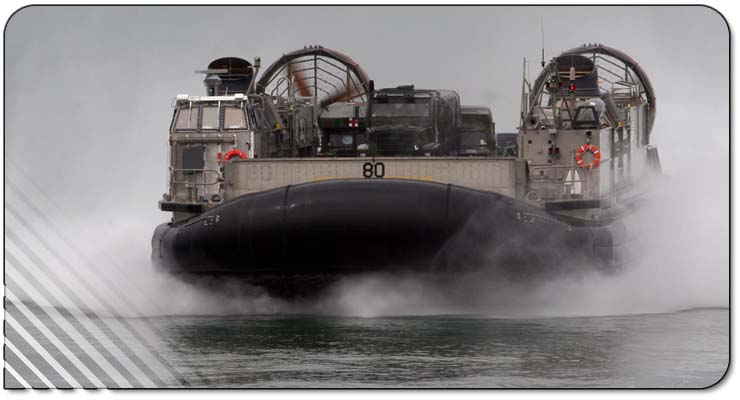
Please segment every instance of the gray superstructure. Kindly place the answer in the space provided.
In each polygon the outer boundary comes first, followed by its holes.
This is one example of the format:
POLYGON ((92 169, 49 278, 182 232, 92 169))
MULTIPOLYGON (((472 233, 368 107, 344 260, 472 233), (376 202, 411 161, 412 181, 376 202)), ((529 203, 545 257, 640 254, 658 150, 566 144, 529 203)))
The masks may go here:
POLYGON ((177 95, 170 133, 169 189, 160 205, 164 211, 174 211, 176 220, 187 218, 246 193, 299 183, 330 179, 394 177, 448 183, 515 196, 541 208, 585 219, 598 219, 611 214, 622 194, 632 189, 648 164, 658 156, 649 141, 655 110, 655 94, 643 70, 625 54, 601 45, 590 45, 570 50, 548 62, 534 82, 523 81, 521 121, 516 144, 496 152, 492 114, 489 107, 461 106, 458 94, 447 90, 420 90, 410 86, 377 90, 365 72, 347 56, 320 46, 308 47, 286 55, 271 65, 257 82, 259 59, 253 65, 237 58, 224 58, 212 62, 204 80, 210 96, 177 95), (472 118, 490 119, 490 127, 483 126, 471 131, 472 118), (577 164, 576 154, 586 143, 591 147, 579 155, 584 165, 577 164), (594 165, 594 149, 598 149, 601 159, 594 165), (372 173, 368 177, 366 162, 371 162, 372 173), (402 113, 419 114, 414 119, 402 113))
POLYGON ((655 113, 655 93, 647 75, 632 58, 621 52, 603 45, 585 45, 563 53, 546 64, 532 85, 525 79, 523 83, 521 120, 518 136, 518 156, 527 162, 529 173, 528 190, 524 198, 531 203, 548 210, 586 219, 597 219, 612 216, 621 209, 622 200, 633 197, 641 182, 660 169, 657 157, 657 149, 649 144, 655 113))

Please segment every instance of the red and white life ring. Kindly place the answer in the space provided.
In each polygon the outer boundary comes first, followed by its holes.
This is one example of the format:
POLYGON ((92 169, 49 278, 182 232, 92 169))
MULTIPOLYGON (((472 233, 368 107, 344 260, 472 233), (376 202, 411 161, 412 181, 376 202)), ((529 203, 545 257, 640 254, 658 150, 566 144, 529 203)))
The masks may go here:
POLYGON ((588 168, 590 169, 598 167, 601 159, 601 154, 598 147, 592 144, 586 143, 577 149, 575 153, 575 157, 576 165, 582 168, 588 168), (593 159, 592 162, 587 164, 583 162, 582 157, 584 152, 591 151, 593 155, 593 159))

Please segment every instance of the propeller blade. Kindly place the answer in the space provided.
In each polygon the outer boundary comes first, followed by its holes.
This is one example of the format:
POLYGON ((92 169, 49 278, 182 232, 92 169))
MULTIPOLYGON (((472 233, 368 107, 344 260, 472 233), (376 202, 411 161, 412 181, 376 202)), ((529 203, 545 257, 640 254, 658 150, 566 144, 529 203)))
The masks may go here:
POLYGON ((326 108, 329 105, 337 102, 350 100, 358 95, 356 88, 345 88, 345 90, 336 93, 322 100, 320 104, 322 108, 326 108))
POLYGON ((292 79, 295 83, 301 96, 306 97, 311 95, 309 90, 305 82, 305 79, 302 73, 293 70, 293 66, 291 63, 287 63, 287 69, 288 77, 292 79))

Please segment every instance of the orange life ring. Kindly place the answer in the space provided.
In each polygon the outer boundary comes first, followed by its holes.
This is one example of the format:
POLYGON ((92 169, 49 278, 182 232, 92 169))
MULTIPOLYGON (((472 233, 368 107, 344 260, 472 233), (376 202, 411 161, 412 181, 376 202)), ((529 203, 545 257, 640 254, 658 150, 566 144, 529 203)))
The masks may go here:
POLYGON ((224 157, 224 160, 228 160, 231 158, 236 155, 243 159, 247 158, 246 154, 240 150, 236 149, 232 149, 227 152, 224 157))
POLYGON ((601 154, 598 147, 592 144, 586 143, 580 147, 576 150, 575 157, 576 165, 582 168, 588 168, 590 169, 598 167, 601 159, 601 154), (593 160, 591 163, 587 164, 583 162, 582 157, 583 153, 587 151, 591 151, 593 155, 593 160))

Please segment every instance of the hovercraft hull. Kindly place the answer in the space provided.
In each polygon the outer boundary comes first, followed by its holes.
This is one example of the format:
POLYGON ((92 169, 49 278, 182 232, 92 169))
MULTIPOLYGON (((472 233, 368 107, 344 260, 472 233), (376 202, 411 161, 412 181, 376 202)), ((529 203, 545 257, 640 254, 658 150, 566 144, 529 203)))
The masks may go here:
POLYGON ((615 226, 576 226, 542 210, 500 194, 432 182, 386 179, 349 179, 308 183, 240 196, 186 221, 160 225, 154 232, 152 257, 156 264, 173 273, 193 276, 204 275, 241 277, 269 289, 283 281, 297 279, 329 281, 337 277, 371 271, 393 272, 408 271, 423 273, 459 273, 483 268, 500 270, 508 276, 553 275, 575 269, 590 268, 610 269, 614 264, 615 226))

